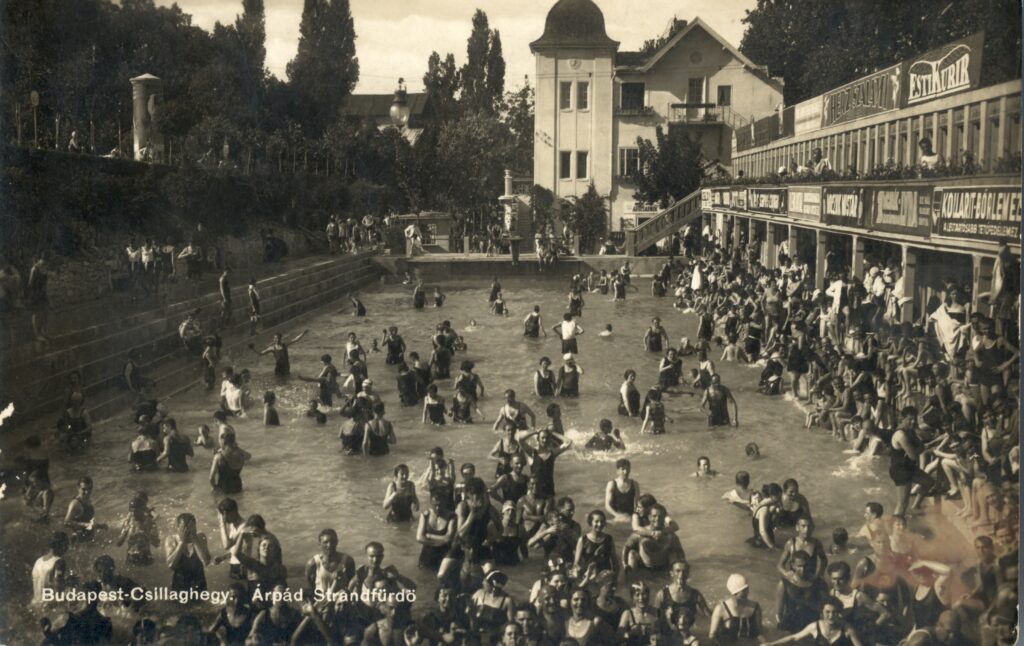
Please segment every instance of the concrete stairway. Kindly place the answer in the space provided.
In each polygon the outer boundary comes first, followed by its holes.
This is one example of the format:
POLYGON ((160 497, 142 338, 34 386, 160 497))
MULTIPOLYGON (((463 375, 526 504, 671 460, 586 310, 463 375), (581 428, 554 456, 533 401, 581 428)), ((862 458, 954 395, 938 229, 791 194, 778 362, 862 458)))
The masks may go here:
POLYGON ((701 214, 700 190, 698 189, 657 214, 649 220, 632 230, 625 231, 626 255, 635 256, 642 253, 654 245, 660 240, 677 231, 687 224, 698 219, 701 214))
MULTIPOLYGON (((88 409, 93 421, 108 417, 132 402, 132 394, 122 388, 121 372, 129 349, 138 349, 144 374, 157 382, 156 394, 161 397, 198 380, 198 361, 184 352, 177 330, 186 313, 200 308, 199 319, 206 331, 219 315, 219 294, 210 293, 199 297, 119 318, 115 310, 108 321, 69 332, 46 343, 44 352, 38 353, 39 347, 17 347, 5 356, 2 368, 3 402, 15 402, 15 422, 58 416, 67 395, 70 376, 75 370, 81 375, 88 409)), ((261 295, 261 337, 272 328, 329 305, 336 307, 339 299, 376 278, 381 272, 366 254, 314 261, 303 267, 259 281, 257 285, 261 295)), ((232 288, 232 323, 220 333, 226 347, 248 343, 249 307, 246 284, 232 288)))

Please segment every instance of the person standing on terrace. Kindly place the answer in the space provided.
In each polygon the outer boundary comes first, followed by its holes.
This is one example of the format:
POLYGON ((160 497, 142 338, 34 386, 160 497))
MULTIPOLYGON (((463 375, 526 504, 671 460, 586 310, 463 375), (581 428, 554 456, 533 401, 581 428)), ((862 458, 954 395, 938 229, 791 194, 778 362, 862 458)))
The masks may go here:
POLYGON ((813 149, 811 158, 806 165, 813 173, 820 174, 827 170, 831 171, 832 167, 830 161, 822 155, 822 151, 820 147, 817 147, 813 149))

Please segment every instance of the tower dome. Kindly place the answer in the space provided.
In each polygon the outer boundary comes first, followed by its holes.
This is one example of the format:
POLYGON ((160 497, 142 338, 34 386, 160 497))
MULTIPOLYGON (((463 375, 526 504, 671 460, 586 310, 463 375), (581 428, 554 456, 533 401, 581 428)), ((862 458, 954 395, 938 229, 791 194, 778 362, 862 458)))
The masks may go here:
POLYGON ((541 48, 560 47, 603 48, 617 49, 619 43, 611 39, 606 32, 604 16, 599 7, 591 0, 558 0, 547 15, 543 36, 530 44, 531 52, 541 48))

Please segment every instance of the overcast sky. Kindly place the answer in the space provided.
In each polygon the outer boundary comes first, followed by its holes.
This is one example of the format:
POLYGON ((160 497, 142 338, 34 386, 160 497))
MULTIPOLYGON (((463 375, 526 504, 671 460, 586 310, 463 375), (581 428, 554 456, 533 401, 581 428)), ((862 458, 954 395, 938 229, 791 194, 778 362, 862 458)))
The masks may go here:
MULTIPOLYGON (((360 65, 359 93, 385 93, 393 90, 398 77, 405 77, 411 90, 420 90, 429 54, 435 50, 443 55, 451 51, 460 65, 464 62, 472 15, 477 7, 487 13, 491 27, 500 30, 506 64, 506 87, 519 86, 524 75, 533 75, 534 65, 528 44, 543 33, 544 19, 554 0, 350 0, 357 38, 356 47, 360 65)), ((742 20, 746 9, 754 8, 755 0, 715 0, 700 4, 678 0, 596 0, 604 13, 609 36, 621 42, 620 49, 638 49, 645 40, 663 33, 673 15, 686 20, 698 15, 732 44, 738 45, 743 32, 742 20)), ((286 64, 296 52, 303 0, 265 0, 267 15, 267 64, 271 72, 284 80, 286 64)), ((177 4, 193 17, 193 23, 209 30, 216 21, 229 24, 241 12, 242 0, 177 0, 177 4)), ((174 0, 156 0, 159 5, 170 5, 174 0)))

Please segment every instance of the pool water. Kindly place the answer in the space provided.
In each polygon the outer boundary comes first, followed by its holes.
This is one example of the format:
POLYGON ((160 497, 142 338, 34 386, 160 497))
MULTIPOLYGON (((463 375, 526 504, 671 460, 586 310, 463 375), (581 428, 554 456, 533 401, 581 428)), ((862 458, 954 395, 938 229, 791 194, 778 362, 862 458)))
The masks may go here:
MULTIPOLYGON (((473 461, 488 484, 493 481, 494 462, 485 458, 499 436, 490 429, 505 388, 512 388, 544 419, 545 402, 532 395, 533 372, 541 355, 560 365, 560 343, 550 329, 565 310, 568 290, 566 280, 503 280, 511 317, 488 314, 488 280, 446 282, 447 301, 442 309, 413 310, 409 286, 381 285, 360 294, 369 316, 356 319, 346 303, 285 334, 289 338, 307 327, 310 334, 290 348, 293 374, 316 375, 321 353, 331 353, 340 365, 346 334, 354 330, 367 350, 388 325, 397 325, 409 348, 427 359, 434 325, 447 318, 464 337, 469 349, 452 360, 472 359, 488 391, 480 406, 487 419, 472 425, 450 425, 440 430, 421 424, 421 407, 404 408, 398 403, 394 366, 384 365, 384 352, 369 355, 369 374, 385 401, 399 441, 386 457, 345 456, 336 437, 342 419, 333 414, 323 427, 303 415, 315 386, 293 379, 288 384, 275 383, 271 356, 258 360, 248 351, 224 358, 223 364, 252 370, 254 400, 269 388, 276 391, 282 427, 263 427, 261 407, 254 405, 249 418, 234 420, 240 445, 255 456, 242 473, 246 491, 236 497, 243 517, 258 512, 281 541, 292 588, 301 588, 305 560, 318 551, 317 533, 330 526, 340 533, 340 548, 362 565, 364 543, 375 539, 386 545, 385 561, 419 582, 419 607, 432 601, 434 577, 416 568, 415 525, 388 525, 380 504, 395 465, 406 462, 417 479, 426 464, 430 448, 441 445, 457 465, 473 461), (521 320, 535 304, 541 307, 548 338, 524 339, 521 320), (474 330, 465 329, 472 317, 478 322, 474 330)), ((744 542, 751 534, 750 515, 720 500, 738 470, 750 471, 754 486, 795 477, 812 505, 818 536, 828 547, 832 528, 844 525, 853 536, 860 527, 864 502, 875 499, 891 510, 894 492, 880 461, 852 459, 825 433, 803 429, 804 413, 785 397, 768 398, 756 393, 757 367, 716 362, 718 371, 739 402, 740 427, 709 429, 697 397, 667 396, 668 433, 660 436, 639 435, 640 420, 617 416, 618 391, 625 369, 636 368, 641 392, 656 382, 658 355, 643 352, 642 336, 652 316, 660 316, 674 345, 683 336, 696 337, 696 317, 671 309, 671 299, 650 297, 645 280, 618 304, 596 293, 586 296, 578 363, 584 368, 579 399, 560 399, 567 436, 578 445, 556 461, 557 494, 573 497, 581 524, 589 510, 603 507, 603 491, 621 453, 594 455, 579 449, 606 416, 620 429, 641 490, 654 494, 680 526, 679 536, 692 566, 692 582, 712 602, 725 596, 724 581, 732 571, 746 574, 753 597, 772 613, 778 553, 753 549, 744 542), (692 475, 699 455, 708 456, 719 477, 699 480, 692 475), (747 459, 743 449, 751 440, 760 446, 761 459, 747 459), (609 322, 615 327, 610 339, 596 335, 609 322)), ((95 428, 95 443, 84 457, 57 456, 50 470, 57 490, 54 512, 62 517, 79 476, 93 476, 97 520, 118 526, 134 490, 148 491, 164 537, 177 513, 192 511, 218 553, 216 499, 207 481, 212 452, 198 447, 189 474, 131 474, 127 465, 133 426, 120 421, 95 428)), ((5 585, 7 619, 22 637, 39 634, 19 601, 31 597, 30 568, 53 528, 26 520, 17 500, 5 502, 4 544, 19 576, 5 585)), ((121 572, 148 586, 170 584, 160 548, 155 565, 127 567, 112 528, 92 545, 74 547, 69 557, 73 570, 88 577, 92 560, 102 552, 113 555, 121 572)), ((217 395, 196 387, 165 402, 180 428, 191 436, 217 406, 217 395)), ((509 591, 522 600, 539 573, 542 553, 510 570, 509 591)), ((228 586, 227 564, 206 568, 211 590, 228 586)), ((620 548, 628 533, 626 525, 612 524, 610 530, 620 548)), ((440 392, 450 403, 451 383, 441 382, 440 392)), ((158 614, 174 614, 180 607, 156 607, 158 614)), ((695 365, 695 357, 684 358, 684 373, 695 365)), ((706 619, 699 620, 698 632, 706 631, 706 619)))

